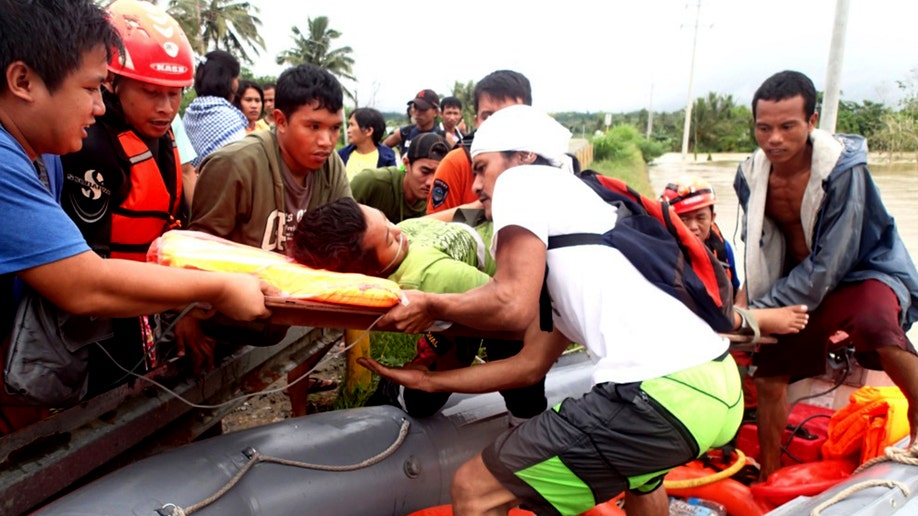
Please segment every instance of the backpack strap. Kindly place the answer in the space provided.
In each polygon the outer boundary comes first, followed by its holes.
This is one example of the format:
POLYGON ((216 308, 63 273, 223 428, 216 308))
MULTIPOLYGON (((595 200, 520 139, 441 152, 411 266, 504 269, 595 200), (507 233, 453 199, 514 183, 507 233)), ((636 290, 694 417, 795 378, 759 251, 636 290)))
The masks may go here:
POLYGON ((545 273, 540 294, 539 307, 540 329, 545 332, 549 332, 553 331, 553 323, 551 307, 551 297, 548 290, 547 281, 549 268, 546 262, 545 273))
MULTIPOLYGON (((604 235, 595 233, 572 233, 572 234, 549 236, 547 250, 557 249, 558 248, 583 245, 605 245, 604 235)), ((539 305, 540 329, 543 331, 549 332, 553 330, 553 326, 551 306, 551 297, 548 289, 547 282, 549 268, 546 262, 545 274, 540 295, 539 305)))
POLYGON ((571 234, 551 236, 548 239, 548 245, 547 250, 550 250, 565 247, 584 245, 605 245, 604 235, 595 233, 573 233, 571 234))

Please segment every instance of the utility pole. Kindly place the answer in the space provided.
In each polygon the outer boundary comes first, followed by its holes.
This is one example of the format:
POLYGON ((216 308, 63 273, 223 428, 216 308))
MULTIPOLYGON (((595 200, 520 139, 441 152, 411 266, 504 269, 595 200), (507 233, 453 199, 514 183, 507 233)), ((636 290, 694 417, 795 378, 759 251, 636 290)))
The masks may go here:
POLYGON ((831 133, 835 133, 840 97, 840 78, 844 55, 844 51, 849 5, 849 0, 836 0, 836 11, 827 66, 825 91, 819 124, 820 128, 831 133))
POLYGON ((697 3, 695 21, 694 26, 690 70, 689 74, 687 102, 685 113, 685 119, 683 133, 682 150, 681 148, 682 160, 686 161, 688 149, 689 136, 691 125, 693 102, 693 82, 697 41, 698 31, 700 19, 700 14, 701 0, 698 0, 697 3))
POLYGON ((646 138, 650 138, 652 133, 653 127, 653 95, 654 85, 652 81, 650 89, 650 98, 648 112, 648 119, 646 131, 646 138))

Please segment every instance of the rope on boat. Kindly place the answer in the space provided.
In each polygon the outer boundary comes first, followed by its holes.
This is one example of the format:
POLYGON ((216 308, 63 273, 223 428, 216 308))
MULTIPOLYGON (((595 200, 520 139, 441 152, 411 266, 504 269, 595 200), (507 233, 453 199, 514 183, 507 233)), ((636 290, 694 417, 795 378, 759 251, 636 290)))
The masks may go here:
MULTIPOLYGON (((898 488, 906 498, 910 496, 910 490, 906 485, 898 481, 882 479, 868 479, 850 486, 835 495, 812 510, 809 516, 819 516, 824 509, 846 498, 856 492, 873 487, 879 487, 898 488)), ((891 446, 885 448, 885 455, 876 457, 865 462, 854 471, 852 475, 859 473, 874 465, 889 461, 896 462, 908 465, 918 466, 918 441, 905 450, 891 446)))
POLYGON ((740 449, 735 449, 736 458, 735 462, 725 469, 704 477, 679 480, 664 480, 663 487, 667 489, 683 489, 696 487, 713 483, 730 477, 742 469, 746 464, 746 456, 740 449))
POLYGON ((885 448, 885 455, 876 457, 867 461, 857 468, 853 474, 856 474, 876 464, 889 461, 897 462, 909 465, 918 466, 918 439, 909 448, 905 450, 891 446, 885 448))
POLYGON ((898 488, 903 494, 906 497, 910 496, 910 490, 906 485, 899 481, 882 479, 870 479, 852 485, 841 491, 816 507, 810 512, 810 516, 820 516, 822 510, 846 498, 856 492, 873 487, 879 487, 898 488))
POLYGON ((409 419, 403 418, 399 432, 395 441, 387 448, 378 454, 358 463, 349 465, 329 465, 315 464, 265 455, 253 449, 249 449, 244 452, 249 458, 247 462, 223 487, 207 498, 187 508, 183 508, 172 503, 166 504, 156 511, 162 516, 188 516, 213 503, 225 494, 240 481, 247 472, 260 462, 266 462, 307 469, 334 472, 342 472, 358 470, 371 466, 382 461, 394 453, 404 442, 407 437, 410 424, 409 419))

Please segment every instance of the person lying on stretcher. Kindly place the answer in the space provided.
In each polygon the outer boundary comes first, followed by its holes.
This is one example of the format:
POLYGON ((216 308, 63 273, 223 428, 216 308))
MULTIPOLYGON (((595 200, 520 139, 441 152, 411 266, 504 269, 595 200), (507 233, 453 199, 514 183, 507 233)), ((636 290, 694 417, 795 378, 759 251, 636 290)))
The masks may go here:
MULTIPOLYGON (((381 211, 358 203, 349 198, 343 198, 306 213, 298 223, 288 250, 289 255, 306 266, 340 272, 351 272, 389 278, 403 288, 435 293, 461 293, 487 283, 496 269, 488 251, 493 230, 490 221, 473 227, 458 223, 449 223, 425 217, 405 220, 396 225, 391 223, 381 211)), ((522 348, 522 341, 460 337, 449 338, 428 333, 419 338, 417 355, 410 366, 438 370, 469 366, 483 343, 490 360, 511 357, 522 348)), ((383 379, 368 404, 392 404, 400 407, 413 416, 422 417, 435 414, 446 402, 451 393, 430 393, 402 388, 383 379)), ((543 378, 531 386, 502 391, 513 424, 534 416, 547 408, 543 378)))

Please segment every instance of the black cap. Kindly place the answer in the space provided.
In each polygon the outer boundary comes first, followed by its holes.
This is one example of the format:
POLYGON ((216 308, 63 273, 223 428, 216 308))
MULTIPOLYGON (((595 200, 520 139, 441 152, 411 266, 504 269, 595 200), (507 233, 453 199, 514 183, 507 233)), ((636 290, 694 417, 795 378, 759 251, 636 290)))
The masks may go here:
POLYGON ((408 160, 412 162, 418 159, 431 159, 439 161, 450 151, 450 147, 446 140, 438 134, 431 132, 418 135, 412 139, 406 153, 408 160))
POLYGON ((433 108, 439 108, 439 96, 432 90, 426 89, 419 92, 413 100, 407 102, 408 105, 415 104, 418 109, 425 110, 433 108))

